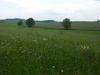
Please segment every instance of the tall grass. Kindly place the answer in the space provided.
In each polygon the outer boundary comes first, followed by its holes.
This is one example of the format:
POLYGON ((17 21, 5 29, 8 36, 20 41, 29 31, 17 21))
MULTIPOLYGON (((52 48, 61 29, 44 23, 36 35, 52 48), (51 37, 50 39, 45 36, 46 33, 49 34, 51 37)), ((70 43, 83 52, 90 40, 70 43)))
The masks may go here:
POLYGON ((0 66, 0 74, 3 75, 99 75, 100 73, 100 33, 99 31, 87 30, 64 30, 37 28, 29 28, 21 26, 21 27, 16 25, 6 24, 2 26, 2 24, 0 24, 0 66))

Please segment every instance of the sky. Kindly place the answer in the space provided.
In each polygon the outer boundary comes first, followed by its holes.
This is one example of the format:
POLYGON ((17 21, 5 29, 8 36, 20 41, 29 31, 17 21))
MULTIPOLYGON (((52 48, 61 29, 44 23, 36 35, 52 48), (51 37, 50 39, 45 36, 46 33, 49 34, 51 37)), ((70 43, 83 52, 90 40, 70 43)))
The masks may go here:
POLYGON ((25 19, 32 18, 36 20, 52 20, 61 21, 66 18, 68 18, 72 21, 95 21, 100 20, 100 0, 0 0, 0 19, 13 18, 23 18, 25 19))

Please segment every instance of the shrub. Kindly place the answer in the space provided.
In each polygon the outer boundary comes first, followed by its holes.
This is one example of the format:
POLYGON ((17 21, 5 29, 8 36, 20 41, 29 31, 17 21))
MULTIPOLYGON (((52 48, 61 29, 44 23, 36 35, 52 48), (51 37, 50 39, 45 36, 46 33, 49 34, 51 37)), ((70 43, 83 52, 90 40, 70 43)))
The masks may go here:
POLYGON ((18 26, 20 26, 24 24, 22 23, 24 22, 20 21, 18 22, 18 26))

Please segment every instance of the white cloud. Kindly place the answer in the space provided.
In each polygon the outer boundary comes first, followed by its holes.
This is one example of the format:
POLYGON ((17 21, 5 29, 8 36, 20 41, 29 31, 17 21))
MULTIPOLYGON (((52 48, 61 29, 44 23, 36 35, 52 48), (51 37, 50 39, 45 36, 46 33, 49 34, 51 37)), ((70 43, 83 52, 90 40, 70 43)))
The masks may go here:
POLYGON ((17 17, 26 18, 32 17, 36 19, 49 19, 62 20, 67 17, 71 19, 72 20, 98 20, 96 19, 100 18, 98 15, 100 15, 99 12, 100 14, 100 1, 96 0, 41 0, 43 1, 39 0, 0 0, 0 13, 1 15, 2 13, 1 18, 13 17, 17 17))
POLYGON ((100 19, 100 15, 96 15, 99 17, 100 19))

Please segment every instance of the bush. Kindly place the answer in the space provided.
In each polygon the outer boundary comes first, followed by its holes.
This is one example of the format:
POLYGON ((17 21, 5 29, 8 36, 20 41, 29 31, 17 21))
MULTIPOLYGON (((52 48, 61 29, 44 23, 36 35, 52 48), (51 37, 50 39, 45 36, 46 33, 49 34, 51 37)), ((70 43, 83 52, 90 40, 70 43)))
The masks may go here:
POLYGON ((33 18, 30 18, 26 20, 26 25, 29 27, 33 27, 35 24, 35 22, 33 18))
POLYGON ((66 18, 65 18, 62 23, 62 27, 63 25, 67 30, 70 29, 71 25, 71 23, 70 19, 66 18))
POLYGON ((22 23, 24 22, 20 21, 18 22, 18 26, 20 26, 24 24, 22 23))

